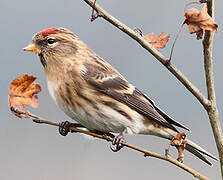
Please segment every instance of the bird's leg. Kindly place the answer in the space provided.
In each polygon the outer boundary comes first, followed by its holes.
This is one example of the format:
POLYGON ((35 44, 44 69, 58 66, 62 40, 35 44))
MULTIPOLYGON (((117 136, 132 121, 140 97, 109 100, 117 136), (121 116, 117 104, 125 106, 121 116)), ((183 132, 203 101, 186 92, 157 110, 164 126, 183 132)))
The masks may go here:
POLYGON ((126 131, 126 129, 118 135, 113 138, 112 145, 116 146, 113 148, 111 145, 110 148, 113 152, 117 152, 124 147, 123 146, 123 145, 120 143, 125 142, 124 139, 124 134, 126 131))
POLYGON ((71 127, 79 128, 78 127, 84 128, 85 127, 78 123, 70 123, 69 121, 65 121, 60 123, 59 124, 59 132, 62 136, 66 136, 68 133, 69 132, 74 132, 70 130, 70 126, 71 127))

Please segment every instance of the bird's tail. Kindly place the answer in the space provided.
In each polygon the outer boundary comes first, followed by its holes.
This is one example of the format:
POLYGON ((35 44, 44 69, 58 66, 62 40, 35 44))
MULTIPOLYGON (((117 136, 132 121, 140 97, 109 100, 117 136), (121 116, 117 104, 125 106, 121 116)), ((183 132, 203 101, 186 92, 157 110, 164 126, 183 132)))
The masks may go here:
MULTIPOLYGON (((207 156, 217 161, 218 161, 218 158, 217 158, 208 152, 198 145, 192 141, 188 139, 186 139, 187 141, 186 147, 185 149, 196 156, 203 161, 209 165, 212 166, 212 163, 206 159, 208 158, 204 157, 207 156)), ((171 139, 177 135, 177 132, 171 129, 166 129, 167 134, 164 135, 164 132, 161 137, 168 138, 166 139, 173 140, 171 139)))
POLYGON ((216 157, 209 153, 198 145, 190 140, 187 139, 186 150, 187 150, 191 153, 193 154, 206 163, 211 166, 212 166, 212 163, 206 159, 207 158, 203 155, 205 155, 217 161, 219 160, 216 157))
MULTIPOLYGON (((186 138, 187 142, 185 149, 191 153, 196 156, 203 161, 209 165, 212 166, 212 163, 206 159, 208 158, 204 157, 207 156, 217 161, 218 161, 218 158, 217 158, 208 152, 198 145, 192 141, 188 139, 187 140, 186 138)), ((156 136, 158 136, 171 140, 169 141, 173 140, 173 138, 177 136, 178 132, 174 130, 169 128, 165 128, 163 131, 159 131, 160 134, 156 134, 156 136)))

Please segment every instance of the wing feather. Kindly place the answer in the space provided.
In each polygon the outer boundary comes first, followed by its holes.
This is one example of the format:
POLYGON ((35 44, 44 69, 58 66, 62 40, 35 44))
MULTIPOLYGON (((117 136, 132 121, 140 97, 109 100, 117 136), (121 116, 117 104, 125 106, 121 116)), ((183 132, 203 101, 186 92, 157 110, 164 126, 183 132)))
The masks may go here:
POLYGON ((136 88, 130 84, 120 75, 115 73, 111 73, 111 74, 102 71, 98 72, 96 68, 89 68, 89 65, 88 65, 84 74, 83 73, 83 78, 91 85, 98 90, 109 96, 110 96, 119 101, 127 105, 138 112, 139 113, 155 121, 178 132, 176 128, 172 125, 175 125, 185 129, 190 130, 189 129, 182 125, 176 122, 167 115, 161 110, 157 107, 155 105, 152 100, 151 100, 145 95, 136 88))

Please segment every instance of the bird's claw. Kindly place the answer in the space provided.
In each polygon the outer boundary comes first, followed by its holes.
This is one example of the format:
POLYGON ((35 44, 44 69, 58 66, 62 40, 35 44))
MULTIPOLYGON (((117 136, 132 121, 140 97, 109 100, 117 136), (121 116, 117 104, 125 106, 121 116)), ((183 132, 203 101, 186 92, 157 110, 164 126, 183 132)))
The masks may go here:
POLYGON ((59 132, 62 136, 66 136, 70 131, 71 133, 74 132, 76 131, 70 130, 70 127, 77 128, 86 128, 84 126, 78 123, 71 123, 68 121, 63 122, 59 123, 59 132))
POLYGON ((124 137, 123 133, 118 134, 120 135, 114 137, 112 142, 112 146, 111 144, 110 148, 113 152, 117 152, 123 148, 124 146, 121 144, 126 141, 124 141, 124 137), (113 144, 114 147, 112 147, 113 144))
POLYGON ((71 124, 71 123, 67 121, 59 123, 59 132, 62 136, 66 136, 68 133, 69 132, 70 132, 69 126, 70 128, 71 124))

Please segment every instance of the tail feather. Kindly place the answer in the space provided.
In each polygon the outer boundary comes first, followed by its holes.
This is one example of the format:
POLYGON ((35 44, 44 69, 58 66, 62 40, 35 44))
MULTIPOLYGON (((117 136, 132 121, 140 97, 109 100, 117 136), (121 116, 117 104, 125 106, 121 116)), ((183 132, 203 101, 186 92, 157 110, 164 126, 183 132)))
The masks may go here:
POLYGON ((211 166, 212 166, 212 163, 207 160, 206 157, 202 156, 205 155, 217 161, 218 161, 218 158, 217 158, 211 154, 209 153, 205 150, 190 140, 187 140, 186 150, 187 150, 193 154, 206 163, 211 166))

